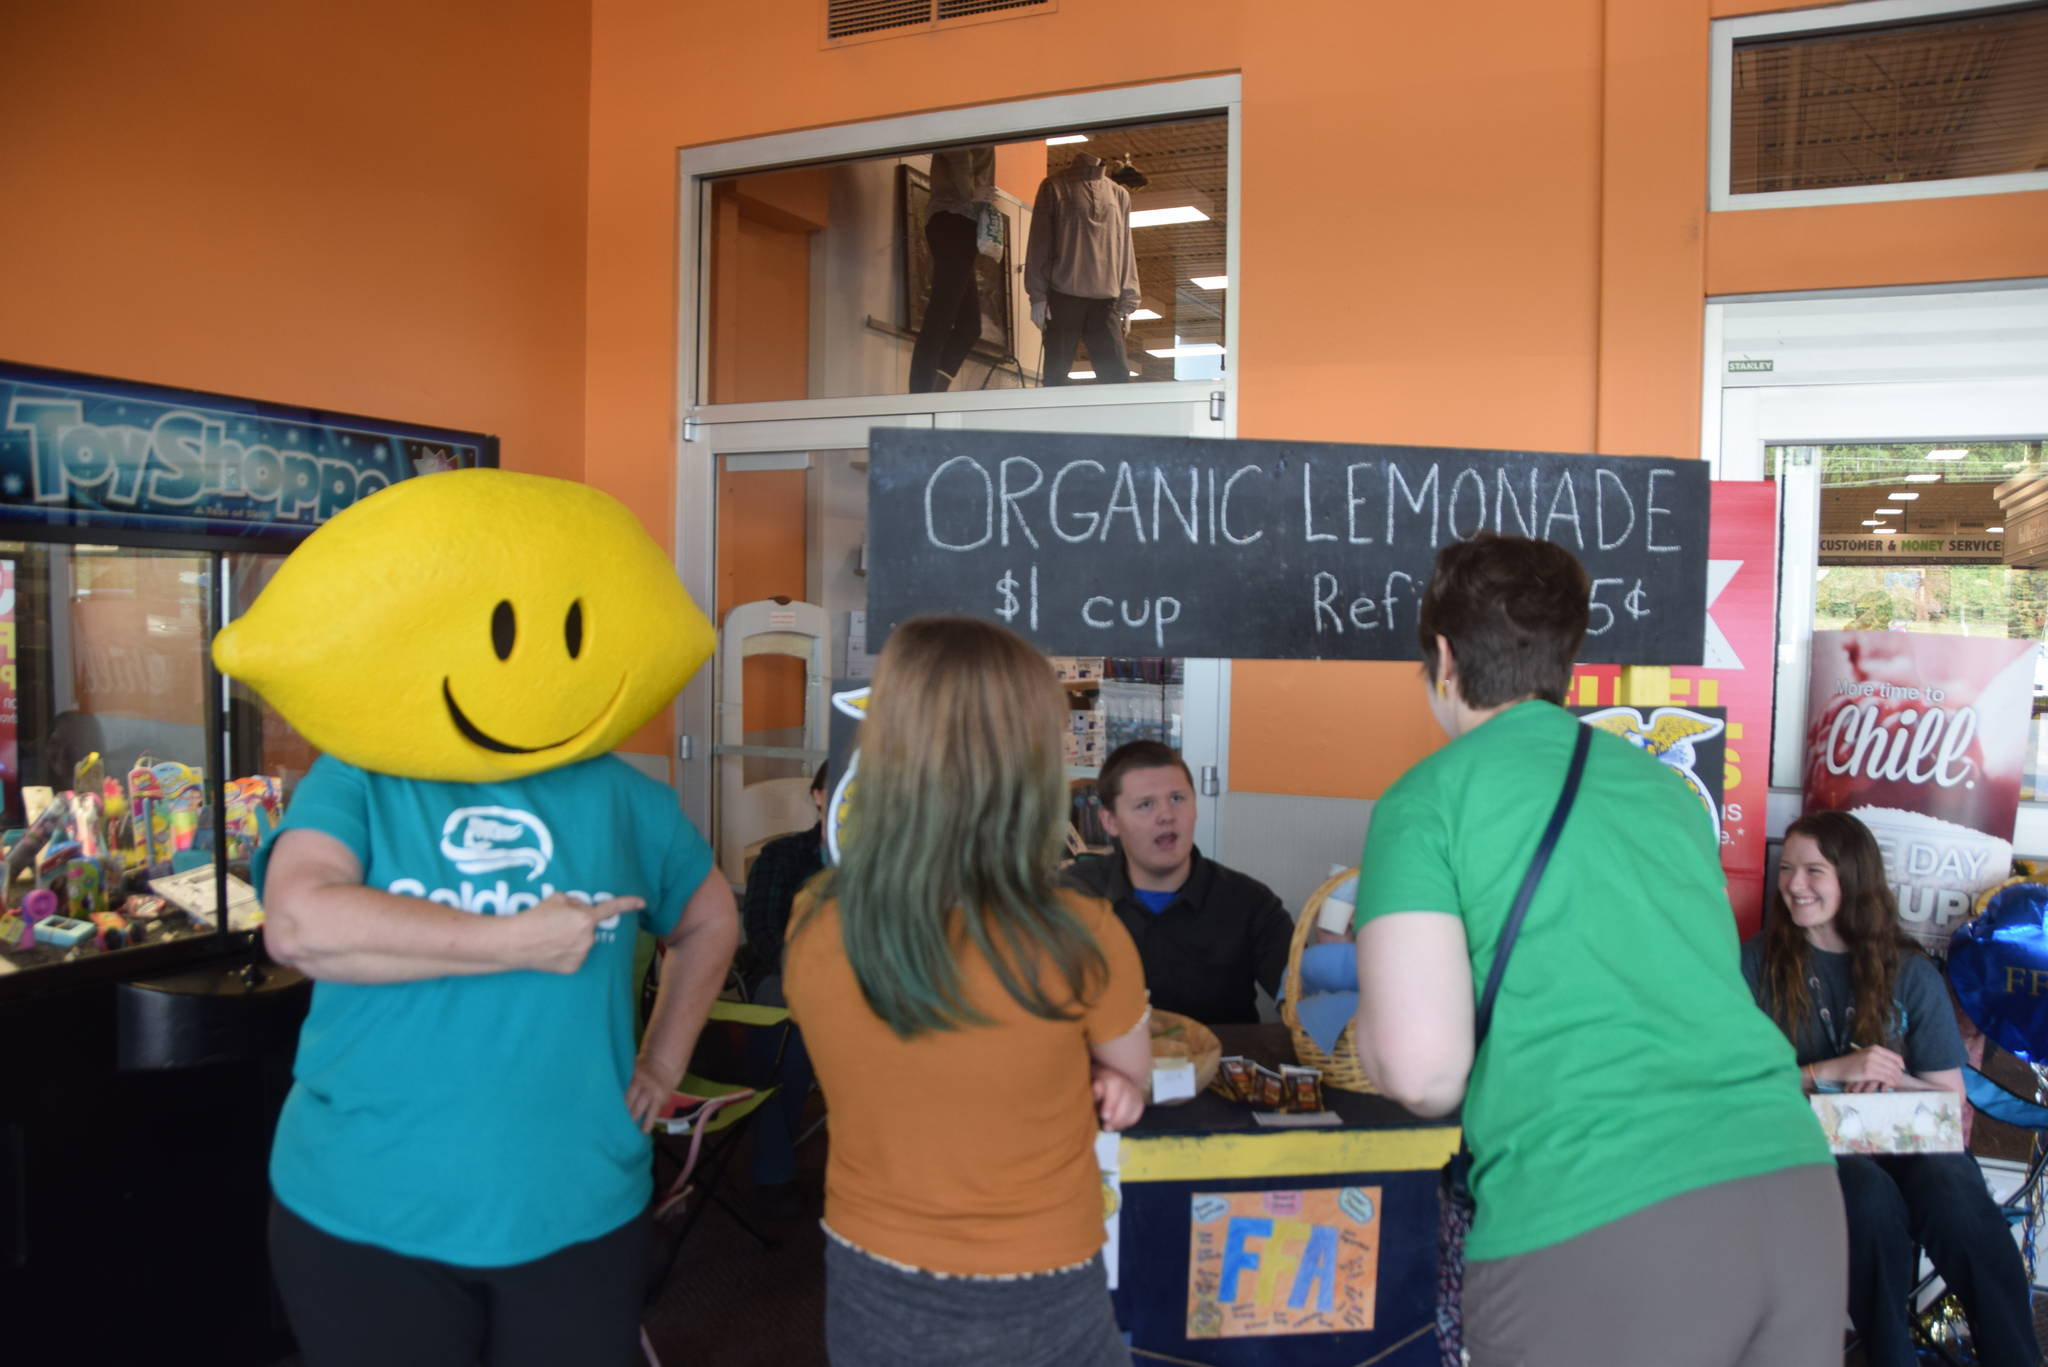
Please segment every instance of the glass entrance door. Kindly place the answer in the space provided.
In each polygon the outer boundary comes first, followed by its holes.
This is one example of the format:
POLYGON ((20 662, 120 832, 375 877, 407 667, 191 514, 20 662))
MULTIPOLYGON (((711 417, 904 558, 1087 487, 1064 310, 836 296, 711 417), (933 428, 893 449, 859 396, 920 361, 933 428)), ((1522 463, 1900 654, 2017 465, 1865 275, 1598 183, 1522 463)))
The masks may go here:
MULTIPOLYGON (((1817 629, 1861 628, 2029 639, 2048 652, 2048 569, 2035 568, 2010 540, 2001 502, 2017 484, 2043 476, 2043 438, 2048 436, 2048 380, 2028 377, 1893 383, 1794 385, 1727 390, 1721 403, 1721 478, 1774 479, 1780 487, 1780 594, 1770 827, 1775 837, 1798 811, 1812 633, 1817 629)), ((2015 848, 2026 854, 2048 850, 2048 667, 2037 670, 2036 707, 2015 848)))
MULTIPOLYGON (((868 665, 865 627, 866 453, 876 427, 1084 431, 1139 435, 1223 435, 1227 426, 1206 394, 1173 402, 1075 404, 1042 409, 888 413, 835 419, 694 423, 682 447, 678 471, 677 566, 683 581, 721 630, 720 655, 695 678, 678 703, 678 785, 687 815, 712 837, 727 875, 738 882, 748 850, 807 820, 801 797, 824 744, 812 713, 830 679, 862 676, 868 665)), ((1203 792, 1196 838, 1207 849, 1219 848, 1226 785, 1228 661, 1219 660, 1098 662, 1067 665, 1069 698, 1080 717, 1069 776, 1088 779, 1114 740, 1152 733, 1178 746, 1203 792)))

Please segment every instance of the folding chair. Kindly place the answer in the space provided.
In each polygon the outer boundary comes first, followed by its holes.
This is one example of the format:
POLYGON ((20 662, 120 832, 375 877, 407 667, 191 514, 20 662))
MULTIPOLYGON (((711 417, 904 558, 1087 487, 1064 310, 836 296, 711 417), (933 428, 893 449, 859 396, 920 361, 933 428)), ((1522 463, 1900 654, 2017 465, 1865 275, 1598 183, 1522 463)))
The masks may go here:
MULTIPOLYGON (((1985 1116, 2034 1133, 2033 1154, 2024 1179, 1999 1206, 2009 1225, 2024 1232, 2023 1256, 2031 1285, 2035 1272, 2034 1237, 2043 1208, 2041 1185, 2044 1171, 2048 1171, 2048 1108, 2017 1095, 1968 1064, 1963 1067, 1966 1096, 1971 1106, 1985 1116)), ((1910 1298, 1915 1337, 1920 1347, 1951 1367, 1973 1367, 1978 1358, 1964 1346, 1967 1321, 1957 1297, 1940 1287, 1940 1275, 1931 1271, 1915 1286, 1910 1298)))
MULTIPOLYGON (((644 1305, 651 1307, 666 1287, 685 1240, 708 1206, 716 1204, 766 1251, 774 1242, 718 1191, 718 1184, 748 1124, 780 1089, 773 1083, 790 1030, 788 1009, 724 1000, 714 1001, 707 1022, 707 1037, 715 1023, 740 1031, 774 1031, 774 1065, 764 1086, 756 1088, 712 1079, 687 1071, 678 1088, 669 1114, 655 1127, 656 1225, 673 1224, 675 1233, 657 1273, 650 1278, 644 1305), (663 1166, 675 1169, 664 1183, 663 1166)), ((662 1366, 643 1325, 640 1342, 649 1367, 662 1366)))

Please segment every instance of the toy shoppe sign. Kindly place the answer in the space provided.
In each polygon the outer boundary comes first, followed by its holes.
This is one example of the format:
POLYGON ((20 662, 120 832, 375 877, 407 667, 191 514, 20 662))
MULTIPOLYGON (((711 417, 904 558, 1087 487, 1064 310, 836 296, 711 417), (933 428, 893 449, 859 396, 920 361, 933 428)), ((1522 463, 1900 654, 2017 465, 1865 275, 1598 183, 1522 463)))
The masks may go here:
POLYGON ((13 518, 190 533, 301 533, 398 479, 438 470, 496 464, 495 438, 0 362, 0 506, 13 518))
POLYGON ((1688 665, 1702 661, 1707 590, 1708 471, 1700 461, 1423 447, 883 429, 873 433, 869 479, 869 646, 919 612, 952 612, 1000 620, 1052 654, 1414 660, 1418 600, 1439 548, 1484 530, 1555 540, 1578 556, 1590 576, 1588 663, 1688 665))
POLYGON ((1805 808, 1849 810, 1871 829, 1882 849, 1905 929, 1932 953, 1945 955, 1952 930, 1967 917, 1977 894, 2007 878, 2025 758, 2035 651, 2032 642, 1897 632, 1817 632, 1814 637, 1805 761, 1805 808))

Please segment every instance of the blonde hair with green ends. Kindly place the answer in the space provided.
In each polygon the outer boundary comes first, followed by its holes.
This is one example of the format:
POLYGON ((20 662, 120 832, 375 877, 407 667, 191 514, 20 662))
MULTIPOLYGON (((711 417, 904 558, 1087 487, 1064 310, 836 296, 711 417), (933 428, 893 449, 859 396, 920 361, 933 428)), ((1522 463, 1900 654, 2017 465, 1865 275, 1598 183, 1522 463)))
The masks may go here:
POLYGON ((843 947, 868 1005, 900 1037, 990 1023, 963 995, 960 962, 970 949, 985 958, 1010 996, 1034 1016, 1071 1020, 1107 974, 1103 952, 1057 893, 1055 874, 1069 811, 1063 754, 1066 705, 1048 662, 1019 637, 993 624, 967 618, 923 617, 894 628, 877 663, 861 737, 858 775, 839 863, 816 882, 814 906, 836 897, 843 947))

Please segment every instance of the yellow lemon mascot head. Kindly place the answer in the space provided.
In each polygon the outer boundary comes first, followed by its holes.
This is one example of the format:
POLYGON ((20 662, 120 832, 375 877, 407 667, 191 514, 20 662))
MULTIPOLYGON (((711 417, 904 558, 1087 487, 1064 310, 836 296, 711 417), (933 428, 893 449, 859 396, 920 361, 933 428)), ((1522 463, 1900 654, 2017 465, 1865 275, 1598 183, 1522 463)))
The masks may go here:
POLYGON ((516 779, 607 753, 665 705, 714 650, 714 631, 632 513, 609 495, 570 481, 478 468, 405 480, 343 511, 291 554, 245 615, 216 635, 212 655, 221 672, 250 684, 316 747, 360 768, 408 778, 466 783, 516 779))

